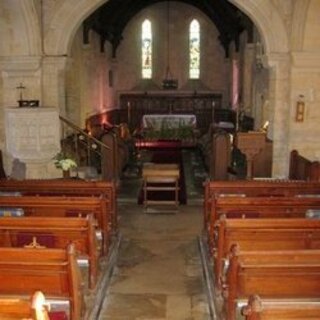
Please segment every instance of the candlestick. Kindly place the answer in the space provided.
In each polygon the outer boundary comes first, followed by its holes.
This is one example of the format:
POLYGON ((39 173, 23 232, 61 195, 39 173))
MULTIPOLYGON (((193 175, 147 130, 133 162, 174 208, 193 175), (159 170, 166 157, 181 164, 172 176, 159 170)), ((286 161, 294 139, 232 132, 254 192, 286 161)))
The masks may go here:
POLYGON ((212 126, 214 122, 214 111, 215 103, 216 102, 212 101, 212 126))
POLYGON ((22 85, 24 84, 20 83, 21 84, 17 87, 15 88, 19 90, 19 100, 22 101, 23 99, 23 91, 26 87, 22 85))
POLYGON ((131 119, 131 105, 129 101, 127 104, 127 119, 129 127, 130 127, 131 119))
POLYGON ((239 130, 239 112, 240 114, 239 110, 239 106, 236 110, 236 132, 240 131, 239 130))

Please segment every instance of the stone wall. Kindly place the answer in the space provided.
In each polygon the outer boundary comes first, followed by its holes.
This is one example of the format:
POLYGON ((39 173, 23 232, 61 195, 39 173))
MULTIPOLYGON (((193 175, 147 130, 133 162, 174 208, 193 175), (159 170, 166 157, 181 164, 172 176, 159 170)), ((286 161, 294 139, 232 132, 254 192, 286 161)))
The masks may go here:
POLYGON ((100 52, 100 38, 94 31, 90 32, 90 40, 89 44, 83 44, 82 32, 82 28, 80 27, 74 38, 72 45, 70 58, 68 59, 66 75, 66 116, 83 129, 85 123, 85 119, 94 113, 99 113, 109 108, 112 108, 113 104, 109 102, 110 90, 108 83, 108 54, 100 52))
MULTIPOLYGON (((171 73, 174 78, 178 79, 179 85, 178 90, 186 90, 193 91, 197 89, 192 87, 188 82, 188 67, 189 25, 193 18, 198 19, 200 24, 201 40, 201 65, 200 76, 203 87, 223 94, 227 98, 228 86, 228 66, 229 62, 225 59, 225 53, 218 39, 219 34, 216 28, 208 18, 201 12, 194 7, 178 2, 173 2, 170 4, 169 33, 169 64, 171 73)), ((136 15, 128 24, 123 35, 123 39, 117 51, 117 68, 115 84, 118 91, 127 91, 132 89, 143 90, 140 85, 141 73, 141 25, 145 18, 151 19, 153 31, 153 75, 152 79, 155 85, 161 90, 161 83, 165 75, 168 62, 167 57, 168 40, 167 37, 167 15, 165 2, 161 2, 145 9, 136 15)), ((226 99, 223 104, 226 105, 230 102, 226 99)))

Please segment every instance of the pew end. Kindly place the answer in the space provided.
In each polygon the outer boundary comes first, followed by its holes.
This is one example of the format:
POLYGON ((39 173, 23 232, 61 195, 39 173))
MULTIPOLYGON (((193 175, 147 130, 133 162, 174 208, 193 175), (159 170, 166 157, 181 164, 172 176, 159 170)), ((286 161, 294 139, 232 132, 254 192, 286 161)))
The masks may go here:
POLYGON ((245 320, 272 320, 276 319, 287 320, 314 320, 319 319, 320 313, 320 300, 313 299, 303 300, 297 300, 293 299, 289 300, 278 300, 263 299, 258 295, 251 295, 247 301, 239 301, 238 305, 241 315, 245 317, 245 320))
POLYGON ((30 298, 14 297, 0 297, 0 319, 5 320, 19 320, 23 319, 38 320, 50 320, 49 314, 50 308, 50 304, 46 300, 44 294, 40 291, 36 291, 30 298))

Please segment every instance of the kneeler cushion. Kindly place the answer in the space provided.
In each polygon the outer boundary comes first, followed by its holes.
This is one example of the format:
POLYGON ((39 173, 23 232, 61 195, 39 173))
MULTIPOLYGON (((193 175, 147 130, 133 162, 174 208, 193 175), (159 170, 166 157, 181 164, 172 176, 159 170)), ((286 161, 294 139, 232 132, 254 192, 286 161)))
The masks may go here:
POLYGON ((30 245, 33 241, 33 237, 37 238, 36 239, 37 244, 49 248, 54 248, 55 246, 54 236, 50 234, 42 234, 18 233, 17 236, 17 247, 23 247, 27 245, 30 245))
POLYGON ((49 312, 49 319, 52 320, 68 320, 67 314, 63 311, 51 311, 53 312, 49 312))

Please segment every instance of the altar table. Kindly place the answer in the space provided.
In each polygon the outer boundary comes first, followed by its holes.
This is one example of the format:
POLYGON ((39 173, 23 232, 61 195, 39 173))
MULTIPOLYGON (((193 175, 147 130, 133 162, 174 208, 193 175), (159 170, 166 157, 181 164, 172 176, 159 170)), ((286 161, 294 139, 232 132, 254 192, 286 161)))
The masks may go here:
POLYGON ((148 115, 144 115, 142 119, 142 125, 143 129, 146 129, 161 130, 161 128, 165 128, 172 129, 179 128, 185 126, 189 126, 193 128, 196 128, 196 116, 192 114, 165 114, 167 115, 159 114, 152 114, 148 115))

